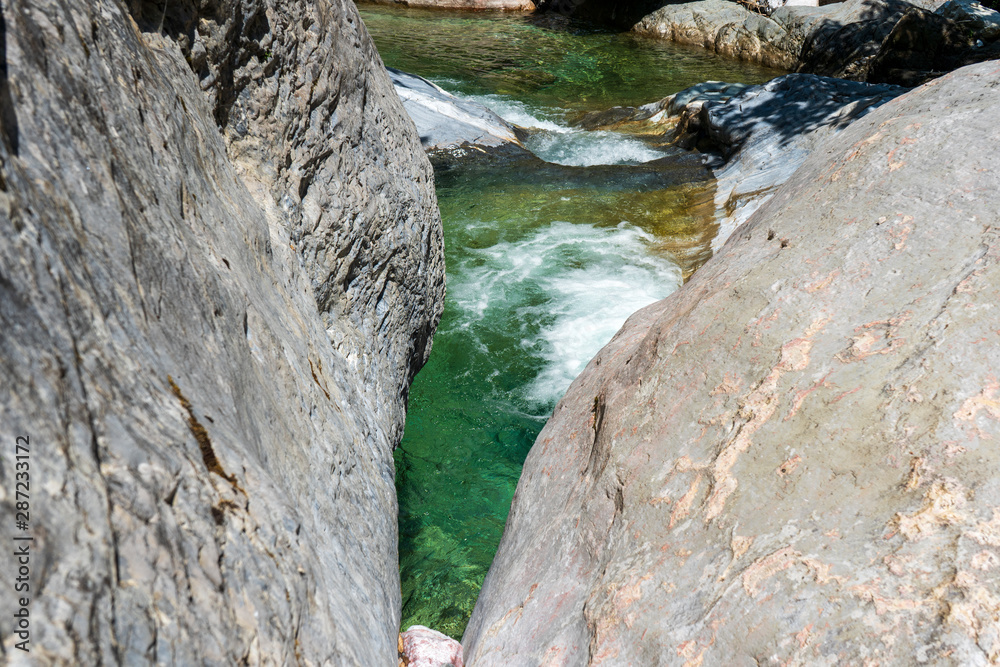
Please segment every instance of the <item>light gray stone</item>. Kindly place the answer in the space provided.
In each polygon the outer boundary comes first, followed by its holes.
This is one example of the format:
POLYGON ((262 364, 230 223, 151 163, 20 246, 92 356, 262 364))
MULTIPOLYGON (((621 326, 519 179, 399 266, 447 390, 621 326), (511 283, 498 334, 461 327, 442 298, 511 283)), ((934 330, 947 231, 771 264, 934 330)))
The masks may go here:
MULTIPOLYGON (((86 0, 13 0, 3 3, 0 30, 6 65, 0 77, 0 438, 5 452, 0 472, 1 540, 13 545, 15 436, 31 438, 31 655, 15 651, 11 633, 3 632, 4 656, 40 664, 395 664, 400 602, 392 449, 401 435, 408 383, 426 357, 444 297, 442 243, 431 168, 352 3, 335 0, 144 1, 86 0)), ((15 598, 0 595, 0 614, 10 620, 15 598)))
POLYGON ((572 385, 528 455, 502 542, 463 640, 466 660, 475 665, 600 664, 881 664, 989 665, 1000 652, 997 618, 1000 602, 1000 416, 996 370, 1000 363, 1000 252, 995 175, 1000 169, 1000 130, 989 111, 1000 104, 1000 75, 994 62, 961 69, 884 104, 816 148, 790 179, 676 294, 635 314, 572 385))
POLYGON ((416 125, 422 146, 428 151, 440 151, 465 145, 489 148, 495 148, 508 144, 521 145, 514 127, 485 106, 452 95, 426 79, 388 67, 390 77, 407 113, 416 125))
POLYGON ((777 78, 761 86, 752 87, 724 101, 677 94, 688 103, 681 113, 696 116, 683 125, 697 136, 687 140, 717 152, 725 161, 712 169, 717 181, 716 204, 720 226, 712 247, 716 249, 790 178, 809 156, 831 136, 843 130, 856 120, 905 91, 899 86, 868 84, 806 74, 792 74, 777 78))

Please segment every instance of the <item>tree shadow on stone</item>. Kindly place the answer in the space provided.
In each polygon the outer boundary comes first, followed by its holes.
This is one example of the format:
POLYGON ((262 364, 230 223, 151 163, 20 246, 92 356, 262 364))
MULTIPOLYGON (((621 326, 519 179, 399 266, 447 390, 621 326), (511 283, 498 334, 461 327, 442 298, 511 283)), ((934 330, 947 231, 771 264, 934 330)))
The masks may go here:
POLYGON ((837 130, 845 127, 871 110, 904 92, 904 88, 888 85, 875 85, 804 74, 795 74, 777 78, 760 88, 754 88, 723 103, 706 104, 701 110, 693 143, 702 149, 720 153, 727 160, 750 140, 772 142, 776 148, 785 148, 799 137, 825 127, 837 130))

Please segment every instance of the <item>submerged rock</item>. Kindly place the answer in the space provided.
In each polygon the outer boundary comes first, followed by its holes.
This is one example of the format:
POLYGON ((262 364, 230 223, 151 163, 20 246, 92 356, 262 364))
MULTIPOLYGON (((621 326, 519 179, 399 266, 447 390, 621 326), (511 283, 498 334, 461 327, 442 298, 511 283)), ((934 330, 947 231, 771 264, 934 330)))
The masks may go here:
POLYGON ((1000 538, 1000 417, 996 368, 1000 366, 1000 237, 996 222, 1000 129, 988 112, 1000 103, 1000 74, 993 62, 956 71, 882 105, 815 149, 793 176, 680 291, 634 315, 572 385, 528 456, 500 547, 463 640, 467 662, 478 665, 579 664, 862 664, 989 664, 1000 651, 1000 538))
MULTIPOLYGON (((30 444, 31 511, 28 531, 14 530, 14 467, 0 466, 1 537, 31 535, 31 659, 44 664, 394 664, 400 610, 392 449, 401 435, 409 381, 425 360, 443 302, 443 254, 432 170, 352 3, 317 0, 247 0, 227 3, 90 0, 12 0, 3 3, 0 31, 5 65, 0 72, 0 392, 0 433, 11 454, 20 435, 30 444)), ((0 597, 0 613, 11 618, 15 597, 0 597)), ((4 632, 5 656, 22 655, 4 632)))
POLYGON ((414 625, 400 635, 399 644, 400 662, 403 667, 464 667, 461 644, 447 635, 421 625, 414 625))

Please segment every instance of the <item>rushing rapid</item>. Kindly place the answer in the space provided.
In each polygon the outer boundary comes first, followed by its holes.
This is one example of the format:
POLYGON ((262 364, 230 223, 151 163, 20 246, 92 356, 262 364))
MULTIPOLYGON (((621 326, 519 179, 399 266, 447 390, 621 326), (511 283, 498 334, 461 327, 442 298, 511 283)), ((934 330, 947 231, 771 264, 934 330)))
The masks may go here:
POLYGON ((449 293, 430 359, 412 386, 405 437, 396 455, 400 519, 400 556, 404 627, 420 623, 460 638, 498 543, 525 456, 556 402, 583 368, 634 311, 675 291, 690 272, 710 255, 715 226, 711 208, 712 184, 698 160, 617 132, 587 132, 573 125, 582 112, 648 102, 709 78, 759 82, 773 72, 719 60, 708 54, 593 30, 554 16, 545 19, 503 14, 460 14, 365 6, 361 12, 386 64, 426 77, 453 94, 469 97, 530 132, 523 145, 539 158, 486 168, 463 164, 435 171, 445 235, 449 293))

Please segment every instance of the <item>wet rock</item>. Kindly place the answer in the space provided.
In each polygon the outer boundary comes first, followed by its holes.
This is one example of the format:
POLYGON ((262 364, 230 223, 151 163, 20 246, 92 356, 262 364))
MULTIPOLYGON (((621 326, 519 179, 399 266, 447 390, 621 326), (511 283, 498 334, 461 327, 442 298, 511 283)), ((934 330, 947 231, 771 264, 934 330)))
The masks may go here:
POLYGON ((635 314, 573 384, 528 455, 504 536, 462 644, 471 664, 860 664, 876 655, 880 664, 986 665, 1000 650, 996 619, 1000 604, 1000 450, 992 444, 1000 434, 996 369, 1000 363, 1000 231, 996 225, 999 128, 988 111, 1000 103, 1000 75, 994 62, 961 69, 882 105, 815 149, 793 176, 680 291, 635 314))
MULTIPOLYGON (((16 435, 31 439, 31 658, 41 664, 393 664, 400 611, 392 450, 402 432, 408 383, 426 357, 443 302, 443 255, 432 170, 352 3, 319 1, 163 2, 96 0, 13 0, 3 3, 0 33, 5 66, 0 72, 0 268, 0 437, 12 453, 16 435)), ((0 507, 12 519, 15 506, 13 465, 0 467, 0 507)), ((0 613, 10 618, 14 597, 0 597, 0 613)), ((12 545, 13 521, 4 521, 0 536, 12 545)), ((20 655, 5 631, 4 653, 20 655)))
MULTIPOLYGON (((636 134, 662 134, 674 129, 679 122, 695 119, 702 106, 708 103, 723 102, 751 88, 750 84, 730 83, 710 81, 695 85, 655 102, 637 107, 617 107, 604 111, 590 112, 584 115, 576 124, 587 130, 618 130, 636 134)), ((668 143, 677 143, 678 135, 686 133, 683 131, 669 132, 664 141, 668 143)))
POLYGON ((494 149, 509 144, 520 146, 517 129, 486 107, 469 100, 456 97, 424 78, 388 67, 390 77, 407 113, 414 122, 422 145, 426 151, 440 151, 464 146, 468 149, 494 149))

